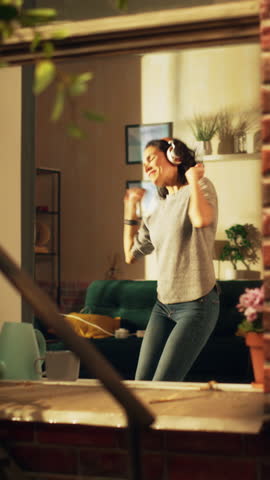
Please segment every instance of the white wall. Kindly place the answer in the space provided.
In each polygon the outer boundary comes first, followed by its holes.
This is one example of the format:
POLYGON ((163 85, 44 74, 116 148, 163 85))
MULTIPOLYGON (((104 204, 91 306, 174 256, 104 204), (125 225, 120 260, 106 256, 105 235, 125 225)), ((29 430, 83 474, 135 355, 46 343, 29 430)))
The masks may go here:
MULTIPOLYGON (((1 155, 0 166, 1 164, 0 187, 0 226, 1 232, 0 243, 19 265, 21 261, 21 67, 0 68, 0 135, 1 155)), ((21 297, 0 273, 0 324, 5 321, 21 321, 21 297)))
MULTIPOLYGON (((146 54, 142 60, 142 123, 163 122, 169 121, 173 122, 173 135, 183 140, 192 148, 195 140, 189 122, 194 114, 212 114, 224 109, 231 109, 239 112, 259 108, 260 102, 260 46, 256 44, 206 48, 162 53, 146 54)), ((205 162, 206 174, 215 184, 219 199, 219 221, 217 235, 217 239, 226 239, 225 229, 236 223, 252 223, 261 229, 260 159, 258 155, 245 161, 238 158, 225 157, 213 162, 205 162)), ((146 258, 146 278, 156 278, 154 255, 146 258)), ((253 137, 257 127, 255 126, 248 136, 247 140, 248 152, 253 152, 253 137)), ((213 140, 213 153, 217 153, 218 139, 213 140)), ((261 269, 257 265, 251 268, 261 269)))

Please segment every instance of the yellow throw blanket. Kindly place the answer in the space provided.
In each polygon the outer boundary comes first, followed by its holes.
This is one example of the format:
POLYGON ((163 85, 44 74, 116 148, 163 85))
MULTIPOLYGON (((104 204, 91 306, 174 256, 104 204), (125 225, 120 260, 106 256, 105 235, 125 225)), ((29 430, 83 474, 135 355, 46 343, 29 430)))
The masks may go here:
POLYGON ((113 318, 109 316, 96 314, 85 314, 73 312, 72 313, 64 315, 66 320, 68 321, 76 333, 81 336, 88 338, 103 338, 113 336, 116 329, 120 328, 120 317, 113 318))

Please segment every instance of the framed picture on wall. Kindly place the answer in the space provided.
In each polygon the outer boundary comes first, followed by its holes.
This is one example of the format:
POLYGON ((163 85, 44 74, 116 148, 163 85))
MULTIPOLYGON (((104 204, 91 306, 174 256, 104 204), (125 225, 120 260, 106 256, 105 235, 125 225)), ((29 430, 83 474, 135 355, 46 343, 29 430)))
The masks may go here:
POLYGON ((157 205, 158 199, 159 199, 156 186, 150 181, 131 180, 126 182, 126 189, 135 188, 141 188, 145 189, 145 193, 140 203, 140 212, 136 212, 140 216, 150 215, 153 212, 157 205))
POLYGON ((142 163, 143 159, 143 152, 146 145, 150 140, 157 139, 161 139, 165 137, 172 137, 172 122, 165 123, 148 124, 128 125, 125 126, 125 136, 126 158, 126 164, 135 164, 142 163))

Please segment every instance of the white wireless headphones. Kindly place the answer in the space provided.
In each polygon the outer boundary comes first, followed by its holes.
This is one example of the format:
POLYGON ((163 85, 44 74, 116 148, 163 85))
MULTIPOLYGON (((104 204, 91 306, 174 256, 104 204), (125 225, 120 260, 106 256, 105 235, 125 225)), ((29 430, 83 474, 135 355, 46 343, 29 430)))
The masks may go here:
POLYGON ((170 145, 166 152, 167 159, 174 165, 178 165, 182 163, 181 157, 178 156, 175 151, 175 145, 172 139, 165 138, 162 140, 164 140, 170 145))

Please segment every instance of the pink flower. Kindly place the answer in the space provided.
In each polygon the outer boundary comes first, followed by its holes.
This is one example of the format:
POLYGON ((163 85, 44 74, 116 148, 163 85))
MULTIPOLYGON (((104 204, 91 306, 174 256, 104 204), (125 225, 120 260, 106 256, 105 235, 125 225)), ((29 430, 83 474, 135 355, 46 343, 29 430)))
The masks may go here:
POLYGON ((258 313, 263 311, 264 297, 264 287, 262 284, 262 287, 253 289, 245 289, 245 293, 239 297, 239 302, 236 306, 238 310, 244 314, 248 322, 254 322, 258 317, 258 313))

